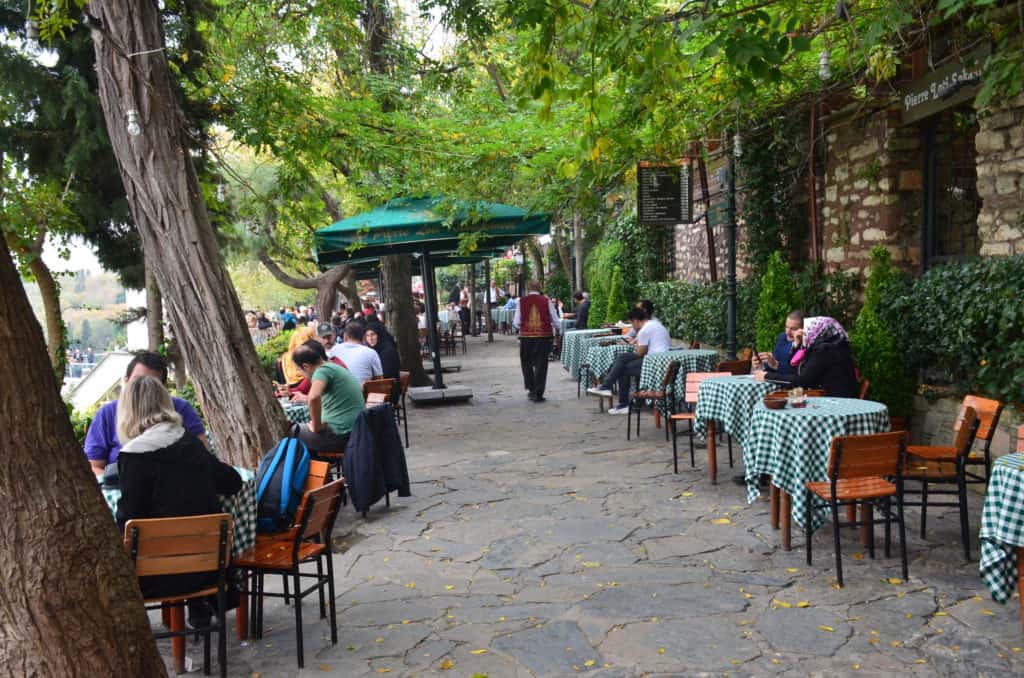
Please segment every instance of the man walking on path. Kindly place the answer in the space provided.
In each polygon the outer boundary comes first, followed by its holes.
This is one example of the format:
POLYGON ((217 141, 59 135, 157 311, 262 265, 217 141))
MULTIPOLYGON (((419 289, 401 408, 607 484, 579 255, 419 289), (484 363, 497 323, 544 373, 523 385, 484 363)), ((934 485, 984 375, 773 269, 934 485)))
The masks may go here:
POLYGON ((520 344, 520 360, 526 389, 530 400, 539 403, 545 401, 544 395, 548 366, 548 359, 551 352, 556 328, 555 320, 558 316, 551 301, 542 293, 539 281, 531 280, 527 286, 527 294, 521 297, 517 306, 512 324, 519 330, 520 344))

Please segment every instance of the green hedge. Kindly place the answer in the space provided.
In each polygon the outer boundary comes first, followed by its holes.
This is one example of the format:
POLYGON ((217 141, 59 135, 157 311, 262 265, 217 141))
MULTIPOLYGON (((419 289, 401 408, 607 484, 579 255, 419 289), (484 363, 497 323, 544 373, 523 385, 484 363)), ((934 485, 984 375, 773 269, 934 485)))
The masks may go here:
POLYGON ((1024 255, 1011 257, 979 259, 935 267, 914 282, 901 278, 889 281, 880 295, 878 314, 882 321, 892 328, 907 365, 923 370, 928 381, 950 381, 961 392, 973 392, 995 398, 1009 404, 1024 406, 1024 299, 1024 255))
MULTIPOLYGON (((689 341, 696 340, 708 345, 724 347, 727 341, 726 314, 726 284, 722 281, 707 284, 678 281, 645 284, 641 289, 641 296, 651 299, 655 306, 655 314, 666 326, 673 337, 689 341)), ((737 283, 737 349, 752 345, 758 285, 746 280, 737 283)))
POLYGON ((292 330, 281 332, 255 348, 260 361, 261 365, 268 376, 272 379, 276 379, 276 361, 281 354, 288 349, 292 330))

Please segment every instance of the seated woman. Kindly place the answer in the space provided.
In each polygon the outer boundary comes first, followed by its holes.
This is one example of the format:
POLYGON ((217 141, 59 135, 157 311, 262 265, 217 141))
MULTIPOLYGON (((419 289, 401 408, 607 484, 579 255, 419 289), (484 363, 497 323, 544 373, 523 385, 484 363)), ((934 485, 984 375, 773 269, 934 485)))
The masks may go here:
POLYGON ((801 346, 794 352, 791 362, 796 371, 789 381, 793 387, 823 388, 827 395, 835 397, 857 398, 859 389, 857 375, 847 334, 837 321, 829 317, 807 318, 803 330, 796 331, 796 337, 801 346))
MULTIPOLYGON (((184 429, 167 391, 160 381, 150 376, 139 376, 126 383, 118 402, 116 423, 119 440, 125 441, 117 460, 121 495, 117 508, 116 521, 122 532, 126 522, 132 519, 162 518, 222 513, 218 495, 234 495, 242 488, 242 480, 235 470, 212 455, 196 437, 184 429)), ((212 572, 142 577, 139 583, 145 598, 175 595, 215 585, 217 578, 212 572)), ((190 613, 197 609, 190 604, 190 613)))
POLYGON ((400 379, 400 359, 397 347, 391 334, 386 331, 382 325, 376 324, 369 324, 364 335, 364 343, 377 352, 380 358, 382 369, 382 378, 395 380, 394 388, 392 394, 391 403, 396 403, 400 396, 401 388, 399 383, 400 379))
POLYGON ((310 420, 307 425, 301 427, 299 436, 313 455, 319 452, 344 452, 355 419, 365 406, 361 384, 348 370, 324 359, 323 348, 318 349, 308 345, 301 345, 292 354, 293 362, 311 382, 308 401, 310 420))
MULTIPOLYGON (((291 356, 295 349, 307 341, 316 338, 315 329, 303 326, 294 330, 289 338, 289 349, 282 353, 278 361, 278 366, 283 388, 279 390, 279 395, 284 396, 290 395, 293 389, 297 389, 302 383, 304 376, 292 362, 291 356)), ((308 393, 308 385, 305 390, 300 392, 308 393)))

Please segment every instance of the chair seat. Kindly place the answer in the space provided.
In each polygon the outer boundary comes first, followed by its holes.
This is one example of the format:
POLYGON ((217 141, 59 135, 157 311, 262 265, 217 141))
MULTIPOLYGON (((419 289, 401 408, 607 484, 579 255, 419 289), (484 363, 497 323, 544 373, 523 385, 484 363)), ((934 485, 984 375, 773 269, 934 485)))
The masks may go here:
POLYGON ((634 398, 643 399, 647 398, 648 399, 664 398, 666 395, 665 391, 657 390, 646 390, 644 391, 635 391, 633 395, 634 398))
MULTIPOLYGON (((233 558, 231 563, 236 567, 250 569, 290 569, 295 564, 292 560, 294 542, 284 541, 267 541, 258 543, 252 548, 246 550, 233 558)), ((322 554, 326 549, 326 545, 317 543, 306 542, 299 545, 298 553, 298 563, 306 562, 322 554)))
POLYGON ((939 461, 955 461, 957 454, 956 448, 952 446, 907 446, 907 453, 909 456, 924 459, 939 461))
POLYGON ((956 464, 952 462, 909 458, 904 463, 903 475, 905 479, 916 480, 955 480, 957 476, 956 464))
POLYGON ((683 412, 681 413, 675 413, 669 416, 672 421, 678 420, 695 420, 695 413, 689 412, 683 412))
MULTIPOLYGON (((839 479, 836 484, 836 494, 835 499, 839 501, 876 498, 896 495, 897 489, 894 484, 880 477, 863 477, 861 478, 839 479)), ((809 491, 827 501, 832 499, 832 487, 829 481, 823 482, 810 482, 805 485, 809 491)))
POLYGON ((180 594, 162 597, 152 598, 144 598, 144 604, 148 605, 162 603, 180 603, 188 600, 217 595, 218 590, 216 586, 207 588, 184 594, 180 594))

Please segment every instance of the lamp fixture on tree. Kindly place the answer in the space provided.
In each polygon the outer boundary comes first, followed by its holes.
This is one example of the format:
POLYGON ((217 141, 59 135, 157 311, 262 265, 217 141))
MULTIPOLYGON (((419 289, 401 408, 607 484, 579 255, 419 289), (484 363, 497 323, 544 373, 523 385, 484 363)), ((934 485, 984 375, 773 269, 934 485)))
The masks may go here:
POLYGON ((139 113, 136 109, 130 109, 125 112, 126 124, 126 130, 130 136, 137 136, 141 134, 142 128, 139 113))
POLYGON ((823 81, 829 81, 832 75, 830 67, 830 52, 826 49, 821 52, 819 56, 819 67, 818 72, 819 78, 823 81))
POLYGON ((734 157, 739 158, 742 156, 742 152, 741 135, 737 131, 733 137, 733 153, 734 157))
POLYGON ((218 183, 216 191, 216 200, 221 203, 225 202, 226 198, 226 188, 224 183, 218 183))

